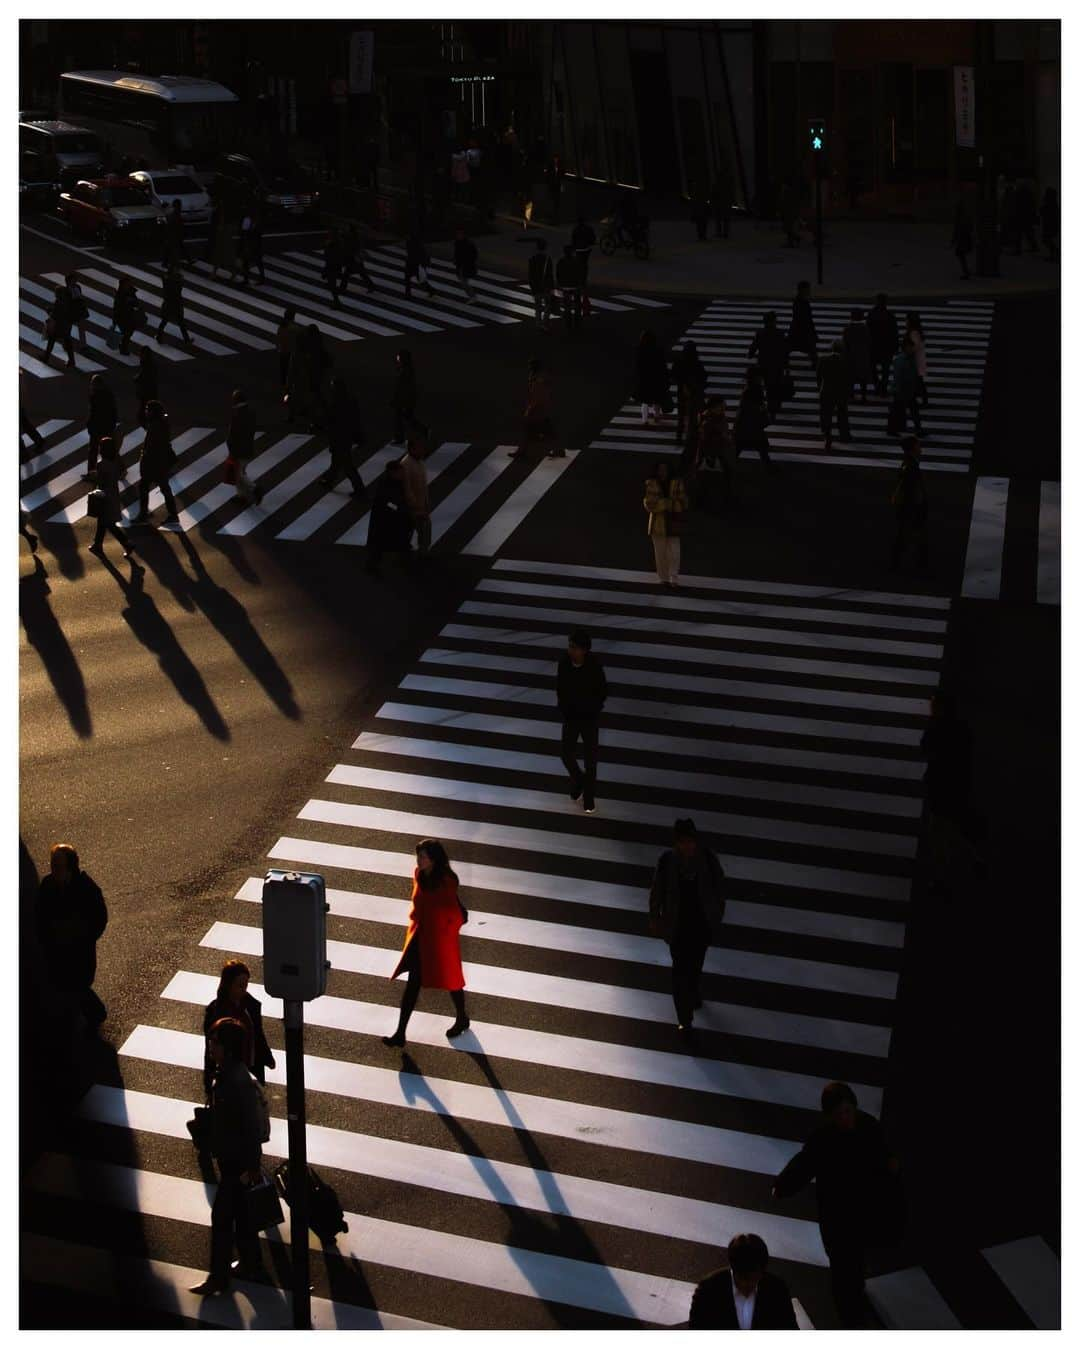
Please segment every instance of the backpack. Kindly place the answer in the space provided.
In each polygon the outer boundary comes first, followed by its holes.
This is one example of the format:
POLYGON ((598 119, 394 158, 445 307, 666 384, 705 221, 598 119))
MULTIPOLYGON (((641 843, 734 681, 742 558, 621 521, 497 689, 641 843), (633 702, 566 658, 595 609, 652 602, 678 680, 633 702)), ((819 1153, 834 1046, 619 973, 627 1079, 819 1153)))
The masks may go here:
MULTIPOLYGON (((307 1172, 308 1176, 308 1213, 310 1229, 324 1242, 332 1242, 340 1232, 348 1232, 348 1225, 344 1218, 344 1210, 335 1190, 321 1179, 309 1165, 307 1172)), ((286 1159, 275 1169, 274 1180, 280 1197, 288 1203, 288 1185, 289 1165, 286 1159)))

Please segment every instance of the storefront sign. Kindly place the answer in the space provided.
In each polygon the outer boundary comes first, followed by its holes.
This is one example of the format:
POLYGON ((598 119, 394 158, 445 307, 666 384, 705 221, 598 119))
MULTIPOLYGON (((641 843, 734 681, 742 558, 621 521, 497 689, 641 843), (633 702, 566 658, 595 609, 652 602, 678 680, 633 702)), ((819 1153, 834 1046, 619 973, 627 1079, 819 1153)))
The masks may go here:
POLYGON ((975 96, 973 68, 969 66, 955 66, 954 71, 955 113, 956 129, 956 146, 961 147, 973 148, 975 144, 974 103, 975 96))
POLYGON ((374 32, 370 30, 356 30, 350 34, 349 65, 349 93, 354 94, 370 94, 372 90, 374 46, 374 32))

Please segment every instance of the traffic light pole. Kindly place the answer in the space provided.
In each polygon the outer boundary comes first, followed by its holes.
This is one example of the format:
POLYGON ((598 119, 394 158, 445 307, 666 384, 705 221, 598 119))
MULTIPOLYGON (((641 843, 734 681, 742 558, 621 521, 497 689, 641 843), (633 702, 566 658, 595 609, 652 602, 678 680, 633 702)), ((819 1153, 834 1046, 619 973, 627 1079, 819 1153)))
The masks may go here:
POLYGON ((815 157, 816 171, 815 175, 816 209, 817 277, 817 282, 819 286, 823 283, 823 226, 822 203, 822 159, 820 154, 815 157))
POLYGON ((309 1187, 307 1177, 306 1132, 306 1113, 303 1036, 303 1001, 285 1000, 284 1005, 286 1052, 288 1139, 288 1194, 293 1281, 293 1329, 309 1330, 311 1326, 309 1224, 309 1187))

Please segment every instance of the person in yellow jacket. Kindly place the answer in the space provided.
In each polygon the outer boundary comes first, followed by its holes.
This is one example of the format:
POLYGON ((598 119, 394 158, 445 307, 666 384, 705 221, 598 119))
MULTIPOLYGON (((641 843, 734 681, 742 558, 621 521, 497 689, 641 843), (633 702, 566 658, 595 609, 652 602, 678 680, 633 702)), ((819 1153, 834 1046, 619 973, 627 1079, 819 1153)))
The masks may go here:
POLYGON ((677 587, 681 552, 681 535, 688 509, 687 492, 682 479, 671 474, 667 463, 661 460, 656 463, 652 475, 646 481, 644 507, 648 514, 648 536, 652 539, 657 573, 662 585, 669 588, 677 587))

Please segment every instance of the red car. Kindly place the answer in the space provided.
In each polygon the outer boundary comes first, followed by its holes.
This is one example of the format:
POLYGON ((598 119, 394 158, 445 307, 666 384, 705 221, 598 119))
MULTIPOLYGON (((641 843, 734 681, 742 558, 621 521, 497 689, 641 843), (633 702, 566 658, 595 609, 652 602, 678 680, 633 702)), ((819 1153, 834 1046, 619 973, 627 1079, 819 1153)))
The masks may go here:
POLYGON ((68 223, 75 232, 93 236, 106 243, 129 237, 152 235, 165 221, 165 212, 148 200, 146 194, 125 177, 112 177, 79 181, 69 190, 60 194, 57 214, 68 223))

